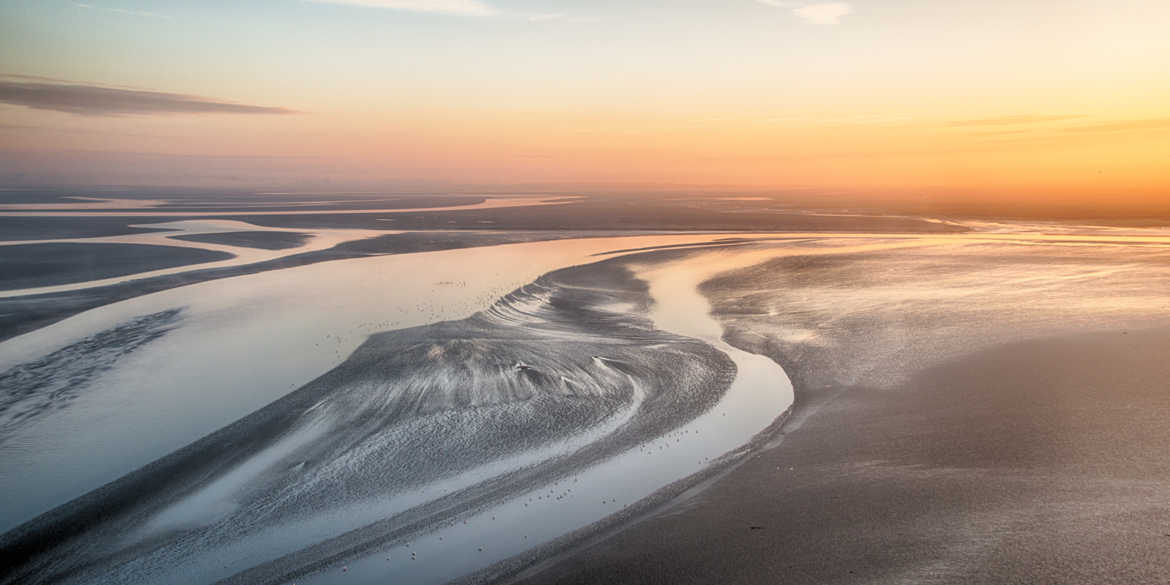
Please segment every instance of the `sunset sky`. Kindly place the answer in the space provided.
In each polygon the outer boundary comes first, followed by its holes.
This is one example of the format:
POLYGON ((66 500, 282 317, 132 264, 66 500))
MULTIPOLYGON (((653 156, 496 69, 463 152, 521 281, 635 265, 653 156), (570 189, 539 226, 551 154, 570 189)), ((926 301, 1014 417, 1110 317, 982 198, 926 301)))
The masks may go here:
POLYGON ((573 0, 256 0, 252 1, 0 0, 0 182, 7 184, 264 185, 428 187, 543 185, 577 189, 651 186, 951 194, 955 196, 1164 200, 1170 197, 1170 6, 1166 0, 861 0, 823 3, 773 0, 573 0))

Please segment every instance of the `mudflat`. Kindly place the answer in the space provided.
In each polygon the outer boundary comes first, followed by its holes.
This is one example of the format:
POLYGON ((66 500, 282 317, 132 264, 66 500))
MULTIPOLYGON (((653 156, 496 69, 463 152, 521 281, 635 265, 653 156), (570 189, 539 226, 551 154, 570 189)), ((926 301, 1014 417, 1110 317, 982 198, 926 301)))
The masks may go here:
POLYGON ((0 291, 70 283, 132 274, 158 269, 230 259, 232 255, 226 252, 166 246, 99 243, 37 243, 24 245, 6 246, 0 258, 0 291))
POLYGON ((782 447, 763 451, 696 498, 675 505, 522 581, 528 583, 1085 583, 1157 583, 1170 581, 1170 448, 1170 359, 1170 328, 1145 331, 1073 332, 1061 336, 998 345, 914 372, 905 384, 881 390, 858 387, 798 397, 798 407, 784 432, 782 447))

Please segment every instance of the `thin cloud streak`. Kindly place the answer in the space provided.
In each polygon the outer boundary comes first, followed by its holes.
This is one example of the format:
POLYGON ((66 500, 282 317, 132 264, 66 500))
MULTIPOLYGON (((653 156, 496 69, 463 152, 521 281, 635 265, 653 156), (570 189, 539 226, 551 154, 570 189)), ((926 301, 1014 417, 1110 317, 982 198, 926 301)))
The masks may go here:
POLYGON ((1147 119, 1141 119, 1125 120, 1088 125, 1078 126, 1072 126, 1064 129, 1068 132, 1115 132, 1128 131, 1159 130, 1170 129, 1170 118, 1149 118, 1147 119))
POLYGON ((833 25, 840 24, 842 18, 853 13, 853 9, 850 4, 843 2, 831 2, 825 3, 810 4, 793 9, 793 13, 799 17, 811 23, 825 25, 833 25))
POLYGON ((73 5, 78 8, 85 9, 95 9, 107 12, 130 16, 171 20, 171 16, 159 13, 147 11, 125 9, 121 8, 101 6, 87 3, 74 2, 73 5))
POLYGON ((1127 119, 1075 125, 1037 126, 1049 122, 1062 122, 1090 118, 1085 115, 1019 115, 993 118, 952 121, 946 126, 960 128, 992 127, 987 131, 981 132, 977 135, 991 137, 996 136, 1025 135, 1024 140, 1033 137, 1051 137, 1059 133, 1103 133, 1170 129, 1170 117, 1127 119))
POLYGON ((955 127, 988 126, 998 126, 1031 124, 1078 119, 1087 117, 1083 115, 1014 115, 1010 116, 962 120, 955 120, 948 123, 948 126, 955 127))
POLYGON ((577 16, 561 12, 544 12, 527 14, 523 12, 504 11, 480 0, 302 0, 309 3, 385 9, 406 12, 429 13, 465 17, 496 17, 507 20, 521 20, 533 23, 570 23, 577 24, 599 22, 598 18, 577 16))
POLYGON ((19 76, 0 76, 0 102, 30 108, 93 116, 106 116, 156 114, 288 114, 297 112, 286 108, 243 104, 190 95, 109 87, 74 83, 52 83, 40 81, 30 81, 19 76))
POLYGON ((527 17, 527 21, 531 23, 556 23, 585 24, 601 22, 599 18, 595 17, 572 16, 562 13, 545 13, 531 15, 527 17))
POLYGON ((828 2, 808 4, 783 0, 755 0, 760 4, 773 7, 790 9, 794 15, 808 22, 823 25, 833 25, 840 24, 842 18, 854 13, 852 5, 846 2, 828 2))
POLYGON ((482 17, 497 15, 498 11, 490 5, 478 0, 305 0, 313 3, 343 5, 386 9, 410 12, 447 14, 459 16, 482 17))

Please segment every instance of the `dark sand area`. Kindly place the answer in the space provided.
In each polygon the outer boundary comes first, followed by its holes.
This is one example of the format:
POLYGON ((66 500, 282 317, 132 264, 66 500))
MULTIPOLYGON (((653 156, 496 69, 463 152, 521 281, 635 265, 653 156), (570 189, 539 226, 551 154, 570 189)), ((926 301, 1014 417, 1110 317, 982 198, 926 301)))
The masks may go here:
POLYGON ((435 194, 392 196, 347 195, 342 193, 322 195, 304 194, 300 195, 282 194, 261 195, 253 194, 229 194, 207 195, 167 197, 168 202, 154 209, 169 212, 228 212, 235 211, 242 212, 255 211, 257 207, 274 210, 296 210, 329 211, 375 209, 400 209, 474 205, 484 202, 486 197, 475 195, 453 195, 435 194))
MULTIPOLYGON (((239 220, 260 226, 307 230, 329 228, 387 230, 614 231, 743 231, 923 233, 955 233, 969 231, 959 225, 903 216, 814 214, 792 209, 770 201, 666 201, 589 197, 558 205, 419 212, 383 213, 329 213, 335 211, 377 208, 388 209, 444 205, 471 205, 482 201, 484 197, 419 197, 331 203, 311 206, 260 199, 251 202, 266 211, 319 211, 315 213, 292 215, 250 215, 239 197, 217 200, 182 199, 155 209, 168 213, 224 211, 217 219, 239 220)), ((119 235, 156 231, 139 226, 207 217, 175 215, 116 217, 121 210, 88 210, 92 213, 110 213, 110 217, 93 216, 79 217, 0 217, 0 240, 60 239, 119 235)))
POLYGON ((383 194, 336 192, 255 192, 230 190, 169 189, 168 188, 101 190, 47 189, 19 189, 0 191, 0 204, 19 204, 33 207, 46 204, 83 206, 101 199, 118 199, 126 201, 126 207, 119 209, 94 208, 87 211, 115 213, 128 210, 145 211, 156 209, 168 212, 183 211, 203 212, 210 211, 246 211, 258 208, 340 210, 363 209, 397 209, 445 206, 473 205, 484 201, 486 196, 475 194, 414 193, 383 194), (132 202, 143 201, 140 207, 132 202))
POLYGON ((0 190, 0 204, 26 204, 67 203, 78 203, 75 196, 63 191, 55 190, 20 189, 9 189, 5 190, 0 190))
POLYGON ((294 248, 301 246, 310 238, 310 234, 297 232, 247 231, 238 231, 236 232, 227 232, 170 236, 171 239, 209 243, 269 250, 278 250, 294 248))
POLYGON ((57 285, 101 279, 172 267, 230 259, 233 255, 224 252, 178 247, 130 244, 88 243, 43 243, 0 247, 0 290, 6 290, 57 285))
MULTIPOLYGON (((13 241, 80 238, 100 237, 166 231, 165 229, 153 229, 129 226, 143 223, 142 218, 94 217, 0 217, 0 241, 13 241)), ((156 221, 172 221, 166 218, 161 218, 156 221)))
POLYGON ((985 583, 1170 583, 1170 408, 1170 328, 1146 331, 1078 333, 995 346, 913 372, 906 383, 889 388, 848 387, 829 393, 801 393, 780 447, 763 450, 709 489, 521 581, 525 583, 985 583))
MULTIPOLYGON (((1135 226, 1162 226, 1170 215, 1170 202, 1152 201, 1117 202, 1116 206, 1104 208, 1091 201, 1081 200, 1032 202, 1023 200, 1001 201, 994 206, 981 199, 933 197, 924 194, 877 196, 873 193, 851 194, 840 192, 733 192, 702 190, 661 191, 656 189, 621 192, 598 192, 584 195, 578 191, 532 190, 489 192, 429 192, 261 191, 151 187, 104 190, 60 188, 31 188, 0 191, 0 204, 82 203, 75 197, 166 201, 156 209, 168 212, 234 211, 244 213, 258 208, 279 209, 349 210, 360 209, 398 209, 478 204, 488 198, 532 197, 538 200, 562 197, 587 198, 589 207, 634 215, 611 218, 610 223, 619 223, 623 229, 653 229, 643 225, 648 218, 653 223, 673 222, 686 213, 705 226, 713 220, 696 211, 718 210, 719 220, 737 224, 752 218, 728 219, 722 212, 755 214, 779 212, 798 216, 804 209, 838 221, 852 214, 926 217, 1036 221, 1060 220, 1135 226), (662 218, 653 218, 653 209, 667 210, 662 218)), ((595 225, 586 227, 580 218, 564 218, 554 213, 548 227, 564 222, 578 229, 604 229, 595 225)), ((459 219, 443 218, 445 224, 464 223, 459 219)), ((727 226, 714 229, 735 229, 727 226)))
POLYGON ((967 231, 962 227, 911 217, 867 215, 815 215, 777 206, 770 201, 724 202, 714 201, 703 204, 635 199, 592 197, 561 205, 386 214, 335 214, 267 216, 241 214, 232 218, 263 226, 305 229, 316 227, 409 230, 452 229, 536 230, 666 230, 689 231, 851 231, 945 233, 967 231))

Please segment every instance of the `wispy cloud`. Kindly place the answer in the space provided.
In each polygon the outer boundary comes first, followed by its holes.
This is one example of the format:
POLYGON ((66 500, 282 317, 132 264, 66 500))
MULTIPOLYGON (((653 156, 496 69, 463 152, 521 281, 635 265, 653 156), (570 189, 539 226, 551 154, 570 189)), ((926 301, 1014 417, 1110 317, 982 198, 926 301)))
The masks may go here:
POLYGON ((15 75, 2 75, 0 79, 0 102, 29 108, 64 112, 81 115, 110 116, 138 114, 287 114, 296 112, 285 108, 243 104, 190 95, 36 79, 15 75))
POLYGON ((561 22, 575 24, 586 24, 599 22, 600 18, 594 17, 574 16, 562 13, 544 13, 527 16, 527 21, 534 23, 542 23, 561 22))
POLYGON ((507 21, 526 21, 532 23, 570 23, 575 24, 594 23, 600 20, 595 17, 577 16, 562 12, 527 13, 523 11, 502 10, 493 5, 481 0, 301 0, 309 3, 342 5, 360 7, 377 8, 408 12, 429 13, 468 17, 495 17, 507 21))
POLYGON ((476 17, 492 16, 498 14, 498 10, 492 6, 479 0, 306 0, 314 3, 333 4, 370 7, 413 12, 445 14, 476 17))
POLYGON ((1030 124, 1070 120, 1086 117, 1082 115, 1013 115, 1007 116, 950 121, 947 126, 958 127, 987 126, 1000 126, 1030 124))
POLYGON ((805 20, 816 24, 827 25, 839 24, 841 19, 846 16, 853 13, 853 9, 850 4, 843 2, 832 2, 826 3, 810 4, 793 9, 793 13, 805 20))
POLYGON ((802 19, 815 24, 826 25, 840 24, 842 18, 854 13, 852 5, 846 2, 801 3, 782 0, 755 0, 760 4, 780 8, 790 9, 793 14, 802 19))
POLYGON ((1098 140, 1102 134, 1138 133, 1170 133, 1170 118, 1162 117, 1112 120, 1078 124, 1058 123, 1067 121, 1091 118, 1084 115, 1069 115, 1065 116, 1010 116, 980 120, 963 121, 959 124, 949 124, 953 126, 964 126, 973 131, 972 136, 993 141, 997 144, 1012 143, 1043 144, 1062 144, 1075 137, 1098 140), (1043 122, 1053 122, 1056 124, 1048 124, 1043 122))
POLYGON ((1064 130, 1071 132, 1113 132, 1130 131, 1153 130, 1163 130, 1170 129, 1170 118, 1147 118, 1145 119, 1138 119, 1124 120, 1094 124, 1068 127, 1064 130))
POLYGON ((86 3, 75 2, 72 4, 78 8, 97 10, 129 16, 164 19, 169 20, 173 18, 169 15, 148 11, 103 6, 86 3))

